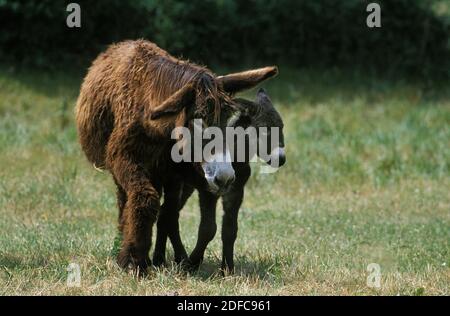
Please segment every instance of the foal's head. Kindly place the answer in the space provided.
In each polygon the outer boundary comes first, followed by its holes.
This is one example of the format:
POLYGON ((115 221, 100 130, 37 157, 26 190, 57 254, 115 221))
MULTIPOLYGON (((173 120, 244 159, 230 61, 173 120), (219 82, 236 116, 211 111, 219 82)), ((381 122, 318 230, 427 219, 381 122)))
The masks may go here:
POLYGON ((249 137, 254 139, 248 142, 249 146, 253 145, 257 146, 255 153, 273 167, 279 167, 285 164, 286 161, 283 129, 284 125, 281 116, 274 106, 266 91, 261 88, 257 93, 255 102, 244 99, 234 99, 240 109, 239 114, 234 116, 229 124, 240 126, 247 128, 253 128, 257 132, 253 134, 247 133, 249 137))

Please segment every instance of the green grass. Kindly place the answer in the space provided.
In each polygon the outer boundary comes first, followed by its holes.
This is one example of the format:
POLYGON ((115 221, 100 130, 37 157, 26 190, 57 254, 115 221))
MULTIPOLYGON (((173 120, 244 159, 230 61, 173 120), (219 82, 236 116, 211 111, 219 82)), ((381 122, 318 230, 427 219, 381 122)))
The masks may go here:
MULTIPOLYGON (((110 254, 115 243, 117 214, 113 184, 109 174, 96 172, 85 160, 77 142, 73 119, 73 109, 81 77, 62 74, 12 73, 3 68, 0 77, 0 295, 116 294, 121 295, 149 294, 282 295, 450 295, 450 112, 449 91, 425 88, 420 85, 367 79, 360 75, 347 79, 336 73, 290 72, 281 67, 281 75, 265 86, 280 110, 286 124, 287 165, 273 175, 260 174, 256 165, 246 192, 246 198, 240 213, 240 228, 236 247, 237 273, 224 278, 217 274, 221 255, 220 233, 211 244, 199 272, 192 275, 185 275, 172 266, 151 273, 148 278, 138 279, 119 270, 110 254), (81 266, 81 288, 71 288, 66 286, 67 268, 73 261, 81 266), (381 268, 381 289, 367 287, 367 265, 377 262, 381 268)), ((182 236, 189 251, 193 249, 199 220, 198 200, 195 196, 181 214, 182 236)))

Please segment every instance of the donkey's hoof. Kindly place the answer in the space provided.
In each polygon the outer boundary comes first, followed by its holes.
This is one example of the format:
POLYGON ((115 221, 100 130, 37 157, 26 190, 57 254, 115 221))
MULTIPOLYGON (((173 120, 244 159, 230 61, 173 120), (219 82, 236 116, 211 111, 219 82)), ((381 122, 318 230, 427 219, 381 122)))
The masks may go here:
POLYGON ((148 275, 148 266, 151 265, 151 260, 146 256, 139 258, 138 256, 132 255, 130 251, 122 249, 119 253, 117 257, 117 262, 119 266, 123 269, 131 272, 136 275, 140 277, 148 275))

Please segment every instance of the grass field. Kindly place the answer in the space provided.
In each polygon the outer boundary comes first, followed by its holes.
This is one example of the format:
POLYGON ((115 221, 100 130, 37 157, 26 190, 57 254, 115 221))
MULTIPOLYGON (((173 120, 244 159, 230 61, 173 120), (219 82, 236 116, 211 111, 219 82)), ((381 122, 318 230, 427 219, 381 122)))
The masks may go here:
MULTIPOLYGON (((281 75, 265 86, 281 112, 286 124, 287 165, 275 174, 258 174, 256 165, 246 192, 246 198, 240 214, 239 236, 236 245, 236 275, 223 278, 218 273, 221 254, 220 233, 211 244, 199 272, 192 275, 185 275, 172 266, 151 273, 150 277, 140 280, 119 270, 111 256, 116 230, 117 213, 113 183, 109 175, 95 171, 86 161, 79 147, 73 121, 73 109, 82 77, 61 74, 13 73, 2 67, 0 77, 0 295, 92 295, 175 295, 233 295, 450 295, 450 93, 436 88, 422 88, 418 85, 365 79, 361 76, 345 79, 332 72, 324 74, 294 72, 281 68, 281 75), (81 268, 81 287, 68 287, 66 283, 69 263, 77 263, 81 268), (381 269, 381 288, 367 286, 369 263, 378 263, 381 269)), ((189 251, 194 247, 199 219, 198 200, 195 196, 181 214, 182 236, 189 251)))

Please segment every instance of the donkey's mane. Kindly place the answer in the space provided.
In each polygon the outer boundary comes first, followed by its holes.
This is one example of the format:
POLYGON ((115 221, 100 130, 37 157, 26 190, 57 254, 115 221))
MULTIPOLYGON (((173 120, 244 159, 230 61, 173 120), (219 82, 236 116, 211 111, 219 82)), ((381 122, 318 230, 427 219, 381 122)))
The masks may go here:
POLYGON ((188 61, 175 58, 154 44, 144 41, 138 41, 135 52, 135 56, 132 61, 132 65, 140 70, 145 70, 145 87, 152 104, 161 104, 174 93, 190 82, 194 85, 196 93, 195 112, 195 116, 206 120, 211 123, 216 122, 220 119, 221 106, 233 105, 230 96, 223 91, 217 83, 215 74, 207 68, 188 61))

